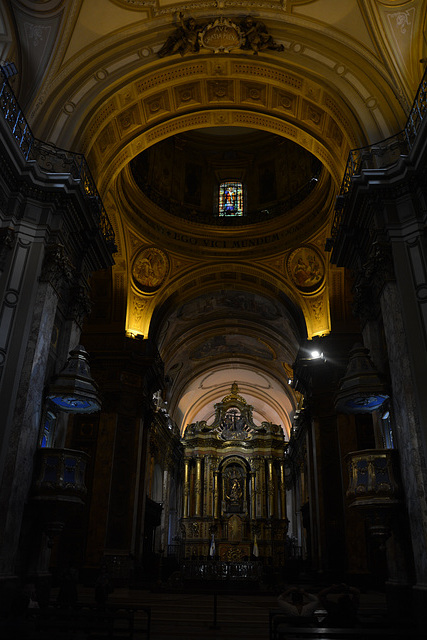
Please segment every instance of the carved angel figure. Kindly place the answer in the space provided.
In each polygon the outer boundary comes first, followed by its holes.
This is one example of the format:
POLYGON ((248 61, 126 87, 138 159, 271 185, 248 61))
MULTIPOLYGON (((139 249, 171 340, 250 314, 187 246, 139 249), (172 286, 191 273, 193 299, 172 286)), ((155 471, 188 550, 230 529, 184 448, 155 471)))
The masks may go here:
POLYGON ((241 21, 240 26, 245 38, 245 42, 243 46, 244 49, 252 49, 255 55, 260 51, 267 49, 282 51, 284 50, 284 46, 275 42, 272 37, 267 31, 266 26, 261 22, 256 21, 252 16, 248 15, 241 21))
POLYGON ((181 26, 169 37, 158 52, 158 56, 162 57, 179 53, 183 56, 187 53, 199 51, 198 35, 201 28, 197 26, 196 22, 193 17, 185 21, 182 12, 179 13, 179 18, 181 26))

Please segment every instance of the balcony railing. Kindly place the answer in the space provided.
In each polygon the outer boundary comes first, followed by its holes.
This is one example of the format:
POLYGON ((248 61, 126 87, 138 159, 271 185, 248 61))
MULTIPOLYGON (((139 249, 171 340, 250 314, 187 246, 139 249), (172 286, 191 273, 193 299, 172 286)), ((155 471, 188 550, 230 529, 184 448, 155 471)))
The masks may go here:
POLYGON ((405 128, 391 137, 372 145, 356 149, 350 151, 339 194, 336 201, 335 214, 331 234, 332 242, 336 239, 343 218, 345 207, 351 187, 353 177, 360 175, 364 169, 384 169, 393 165, 402 156, 408 155, 413 146, 422 123, 427 115, 427 69, 418 90, 409 115, 405 128))
POLYGON ((116 251, 114 230, 109 220, 88 165, 83 154, 64 150, 35 138, 1 66, 0 69, 0 112, 8 125, 26 161, 33 161, 37 163, 41 170, 51 173, 69 173, 79 185, 85 199, 89 204, 94 220, 111 252, 116 251))

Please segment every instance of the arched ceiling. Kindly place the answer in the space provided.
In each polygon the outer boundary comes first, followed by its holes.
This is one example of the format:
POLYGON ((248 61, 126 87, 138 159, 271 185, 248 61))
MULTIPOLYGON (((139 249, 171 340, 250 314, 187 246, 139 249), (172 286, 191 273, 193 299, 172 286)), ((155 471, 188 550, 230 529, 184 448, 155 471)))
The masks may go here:
MULTIPOLYGON (((343 273, 331 266, 323 249, 331 224, 335 196, 342 178, 349 150, 385 138, 402 128, 424 68, 420 60, 426 57, 425 30, 426 0, 262 0, 255 6, 248 0, 205 0, 189 4, 165 0, 13 0, 0 7, 0 53, 3 60, 14 60, 20 73, 12 81, 36 137, 86 155, 116 233, 118 250, 109 285, 101 274, 92 285, 100 308, 104 303, 111 324, 130 335, 150 336, 157 341, 169 380, 168 399, 171 415, 181 427, 194 420, 209 419, 214 407, 236 381, 242 394, 255 408, 255 417, 281 423, 287 432, 298 399, 287 383, 291 366, 302 340, 327 334, 345 296, 343 273), (129 163, 144 150, 172 136, 202 129, 231 133, 230 127, 263 131, 292 141, 315 156, 324 168, 316 189, 291 212, 260 225, 211 227, 192 221, 179 221, 143 197, 132 176, 129 163), (257 52, 237 48, 226 53, 203 50, 158 57, 158 51, 179 26, 179 11, 203 26, 221 17, 239 25, 248 13, 263 23, 278 47, 257 52), (296 275, 300 261, 311 269, 315 284, 309 286, 296 275)), ((105 331, 101 312, 92 322, 91 331, 105 331)))

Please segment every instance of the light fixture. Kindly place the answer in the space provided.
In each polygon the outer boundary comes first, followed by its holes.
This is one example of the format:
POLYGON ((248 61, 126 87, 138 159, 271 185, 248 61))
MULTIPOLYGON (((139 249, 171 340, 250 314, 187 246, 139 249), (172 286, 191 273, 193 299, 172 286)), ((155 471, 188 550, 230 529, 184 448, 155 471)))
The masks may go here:
POLYGON ((323 353, 317 350, 312 350, 310 354, 312 359, 318 359, 323 358, 323 353))
POLYGON ((98 394, 98 388, 95 382, 91 376, 88 358, 88 354, 82 345, 78 345, 74 350, 70 351, 70 356, 65 366, 49 387, 47 398, 61 411, 71 413, 92 413, 100 410, 101 404, 98 394))
POLYGON ((385 386, 369 357, 369 350, 365 348, 360 344, 355 344, 350 353, 349 362, 345 375, 340 382, 339 390, 335 398, 335 409, 340 412, 353 414, 360 413, 371 413, 379 408, 388 398, 385 386))

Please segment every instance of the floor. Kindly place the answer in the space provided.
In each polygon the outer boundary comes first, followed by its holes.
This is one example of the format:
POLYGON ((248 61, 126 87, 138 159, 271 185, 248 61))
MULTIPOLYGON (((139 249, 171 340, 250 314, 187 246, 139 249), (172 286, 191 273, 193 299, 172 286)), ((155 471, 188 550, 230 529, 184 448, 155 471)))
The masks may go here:
MULTIPOLYGON (((120 589, 116 589, 110 597, 110 602, 138 602, 150 606, 152 614, 151 633, 151 640, 170 640, 174 639, 197 640, 205 639, 232 640, 269 640, 269 610, 277 607, 276 594, 248 593, 230 593, 225 590, 207 594, 199 592, 187 593, 161 593, 120 589)), ((377 592, 361 593, 361 609, 365 610, 386 611, 384 594, 377 592)), ((89 591, 85 597, 90 598, 89 591)))
MULTIPOLYGON (((205 593, 199 590, 187 591, 156 591, 116 588, 107 601, 112 604, 139 604, 151 607, 151 640, 265 640, 269 640, 269 611, 277 607, 276 594, 260 592, 233 592, 222 589, 215 592, 205 593)), ((384 593, 370 591, 361 593, 360 610, 366 612, 378 611, 380 615, 385 614, 386 610, 384 593)), ((13 626, 2 630, 0 624, 0 640, 46 640, 39 635, 33 634, 30 628, 13 626)), ((79 602, 87 604, 94 604, 94 588, 81 588, 79 590, 79 602)), ((81 640, 82 636, 68 633, 59 636, 67 640, 81 640)), ((135 633, 134 640, 145 640, 146 636, 135 633)), ((49 639, 58 640, 57 633, 49 635, 49 639)))

